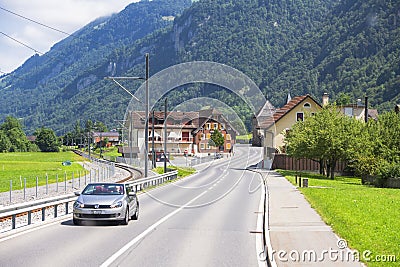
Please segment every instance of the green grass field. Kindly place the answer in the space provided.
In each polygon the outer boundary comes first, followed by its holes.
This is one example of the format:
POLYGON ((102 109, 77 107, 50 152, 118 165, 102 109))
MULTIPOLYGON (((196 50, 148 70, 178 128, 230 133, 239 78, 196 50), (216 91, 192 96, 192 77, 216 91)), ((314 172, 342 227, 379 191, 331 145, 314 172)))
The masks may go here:
MULTIPOLYGON (((335 180, 326 179, 319 175, 302 173, 302 177, 309 178, 309 188, 300 188, 301 191, 312 206, 321 216, 328 225, 330 225, 337 234, 348 242, 349 247, 357 250, 360 254, 360 259, 368 266, 400 266, 400 190, 396 189, 378 188, 362 185, 360 179, 347 177, 336 177, 335 180)), ((282 174, 291 182, 295 185, 295 172, 285 171, 278 171, 282 174)))
POLYGON ((10 180, 13 180, 13 190, 23 189, 24 178, 26 178, 27 183, 27 187, 32 187, 36 185, 36 177, 39 177, 39 185, 44 185, 46 182, 46 173, 48 176, 49 183, 55 183, 57 174, 60 180, 63 179, 66 173, 68 179, 72 179, 72 173, 74 173, 74 177, 85 174, 85 169, 77 162, 82 162, 86 160, 72 152, 47 153, 39 152, 29 152, 19 153, 0 153, 0 192, 10 191, 10 180), (68 161, 72 163, 70 166, 63 166, 61 162, 68 161))

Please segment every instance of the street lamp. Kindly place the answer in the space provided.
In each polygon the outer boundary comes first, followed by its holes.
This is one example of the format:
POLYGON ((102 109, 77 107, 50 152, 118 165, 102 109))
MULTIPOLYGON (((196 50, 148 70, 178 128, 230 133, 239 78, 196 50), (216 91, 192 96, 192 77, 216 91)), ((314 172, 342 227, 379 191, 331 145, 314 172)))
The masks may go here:
POLYGON ((104 79, 108 79, 113 81, 120 87, 128 93, 137 101, 143 103, 143 102, 136 97, 128 90, 117 81, 118 80, 145 80, 145 87, 146 91, 145 96, 145 121, 146 119, 145 126, 145 177, 149 176, 148 175, 148 140, 149 136, 148 131, 149 109, 149 86, 148 82, 149 78, 149 55, 147 52, 145 56, 146 58, 146 73, 145 78, 139 77, 107 77, 104 79))

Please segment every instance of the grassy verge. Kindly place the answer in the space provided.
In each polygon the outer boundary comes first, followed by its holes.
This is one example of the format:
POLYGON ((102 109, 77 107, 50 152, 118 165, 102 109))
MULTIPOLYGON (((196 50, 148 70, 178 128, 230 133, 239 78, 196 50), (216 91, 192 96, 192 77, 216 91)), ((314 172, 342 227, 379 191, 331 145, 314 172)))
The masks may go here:
POLYGON ((32 187, 36 185, 36 177, 39 177, 39 185, 43 185, 46 184, 46 176, 47 174, 49 183, 55 183, 58 175, 60 182, 66 174, 68 180, 72 178, 72 173, 74 173, 74 177, 85 174, 85 170, 78 162, 84 161, 84 159, 72 152, 47 153, 39 152, 28 152, 20 153, 17 152, 13 153, 0 153, 0 192, 10 191, 10 180, 12 180, 14 190, 23 189, 23 181, 26 177, 27 187, 32 187), (73 164, 69 166, 63 166, 62 162, 69 161, 73 164))
MULTIPOLYGON (((309 180, 309 188, 299 188, 314 209, 316 209, 326 223, 330 225, 337 234, 348 242, 349 247, 357 250, 360 254, 360 259, 369 266, 399 266, 400 262, 400 236, 399 232, 400 226, 399 206, 400 200, 400 190, 396 189, 376 188, 362 185, 360 179, 349 177, 336 177, 334 181, 319 175, 302 173, 302 178, 307 177, 309 180)), ((291 182, 295 184, 295 172, 289 171, 278 171, 283 175, 291 182)))
MULTIPOLYGON (((172 166, 170 165, 166 168, 170 169, 179 171, 178 172, 178 178, 182 178, 188 176, 192 174, 196 171, 194 168, 188 167, 184 167, 172 166)), ((152 170, 159 174, 163 174, 164 172, 164 168, 162 167, 158 167, 152 170)))

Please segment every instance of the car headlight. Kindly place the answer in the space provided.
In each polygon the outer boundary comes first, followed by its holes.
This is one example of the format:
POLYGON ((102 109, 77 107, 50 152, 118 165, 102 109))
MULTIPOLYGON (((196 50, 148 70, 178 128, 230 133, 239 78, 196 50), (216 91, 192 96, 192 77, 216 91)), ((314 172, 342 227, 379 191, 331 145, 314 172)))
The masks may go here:
POLYGON ((123 205, 122 201, 117 201, 119 202, 114 203, 109 207, 111 208, 119 208, 123 206, 123 205))
POLYGON ((75 201, 74 206, 73 204, 74 208, 84 208, 84 204, 78 201, 75 201))

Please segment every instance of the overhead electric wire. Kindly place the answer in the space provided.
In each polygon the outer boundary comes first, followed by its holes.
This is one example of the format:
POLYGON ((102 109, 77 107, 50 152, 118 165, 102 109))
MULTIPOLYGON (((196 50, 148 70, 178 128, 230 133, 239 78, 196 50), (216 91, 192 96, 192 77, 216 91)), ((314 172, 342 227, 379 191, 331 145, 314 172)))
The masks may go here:
MULTIPOLYGON (((80 37, 74 34, 69 33, 47 25, 24 16, 12 11, 0 6, 0 9, 13 15, 29 21, 44 27, 63 34, 73 38, 74 39, 80 39, 80 37)), ((52 59, 56 59, 54 57, 50 56, 46 53, 41 52, 34 48, 14 38, 9 35, 2 32, 0 32, 0 33, 14 41, 28 48, 28 49, 32 50, 36 53, 46 56, 52 59)), ((101 46, 103 45, 103 44, 96 42, 92 40, 92 42, 96 43, 101 46)))
POLYGON ((19 17, 32 22, 42 26, 50 29, 64 34, 68 36, 74 36, 71 34, 63 31, 50 26, 44 24, 34 20, 21 15, 9 10, 4 8, 0 6, 0 9, 12 14, 19 17))
POLYGON ((43 53, 20 41, 16 39, 5 33, 0 31, 0 35, 1 34, 7 37, 8 38, 9 38, 18 43, 26 47, 31 50, 32 50, 36 53, 38 53, 44 55, 44 53, 43 53))
MULTIPOLYGON (((47 25, 29 18, 19 14, 0 6, 0 10, 2 10, 11 14, 39 25, 57 32, 61 33, 65 35, 74 37, 75 38, 79 38, 71 34, 66 32, 47 25)), ((38 54, 46 56, 52 59, 56 59, 55 58, 48 55, 46 54, 48 53, 44 53, 20 41, 5 33, 0 31, 1 34, 10 39, 22 45, 38 54)))

